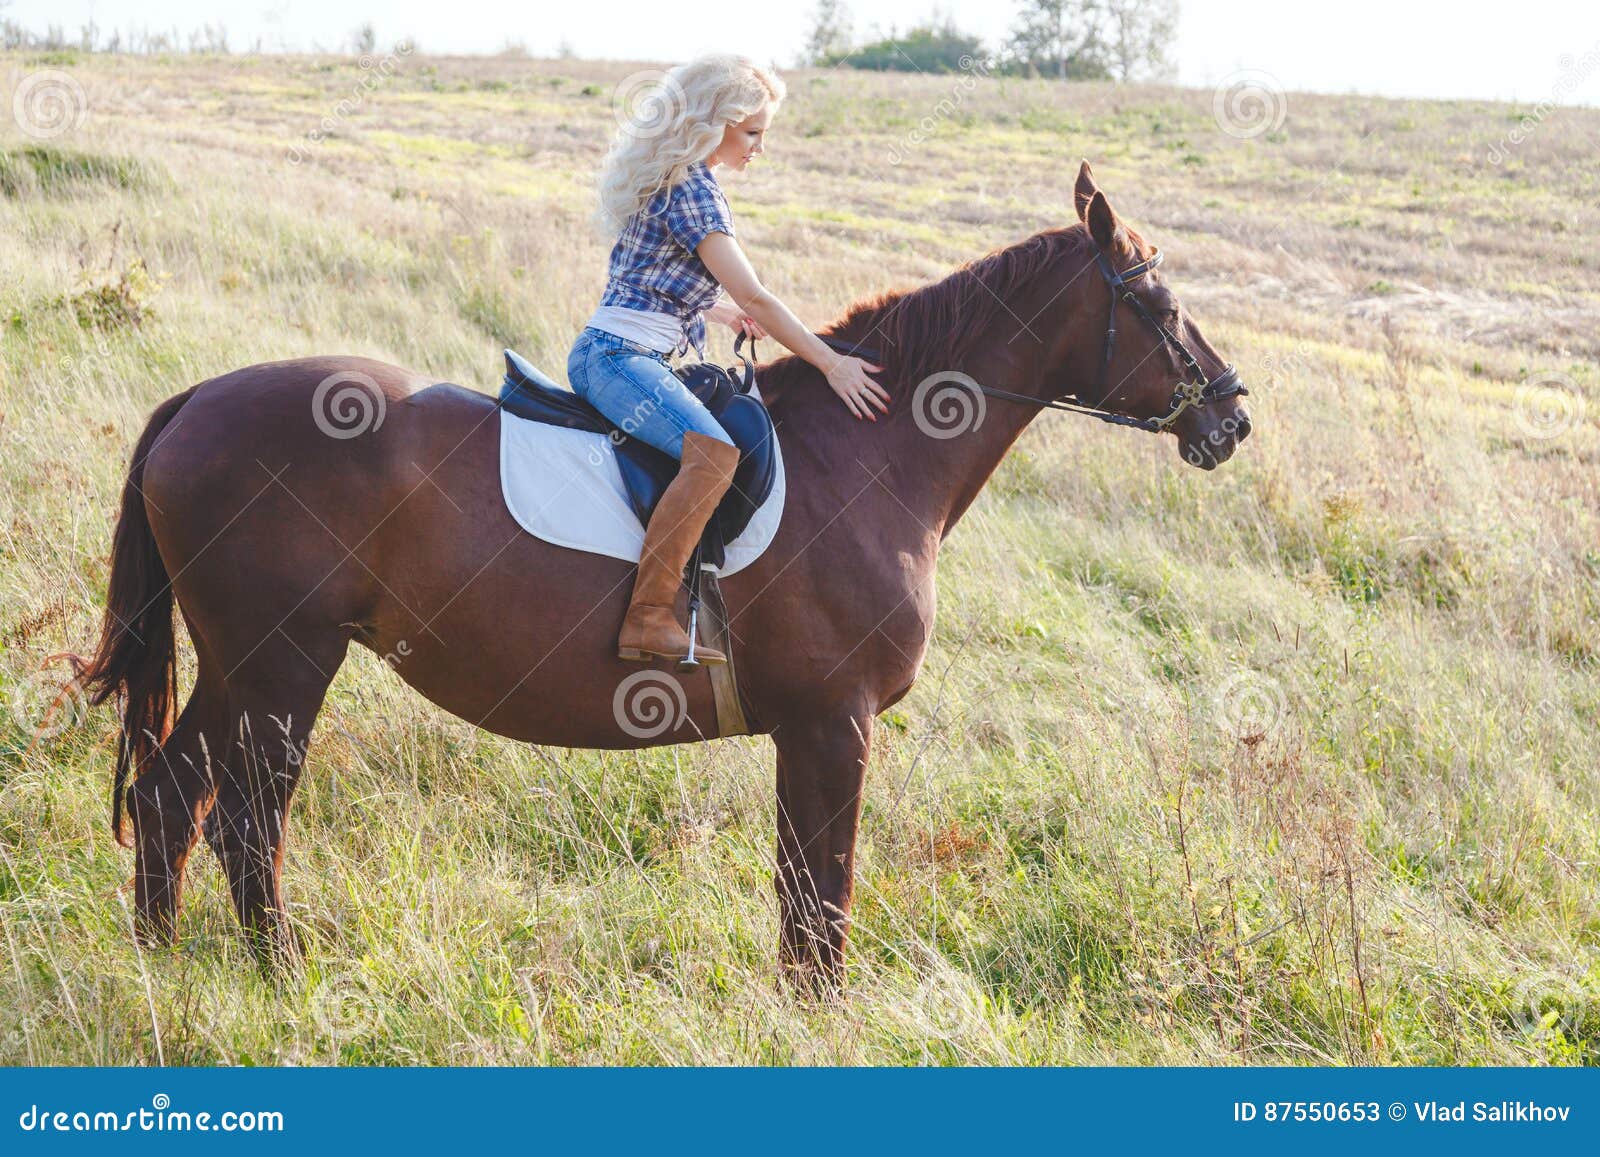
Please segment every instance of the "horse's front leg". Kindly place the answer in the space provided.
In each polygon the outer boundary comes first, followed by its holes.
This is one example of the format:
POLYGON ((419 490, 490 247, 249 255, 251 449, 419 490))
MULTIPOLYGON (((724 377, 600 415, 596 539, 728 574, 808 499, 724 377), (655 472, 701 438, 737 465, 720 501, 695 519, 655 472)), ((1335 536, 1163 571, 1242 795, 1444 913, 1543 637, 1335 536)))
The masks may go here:
POLYGON ((824 993, 836 992, 841 986, 853 886, 854 858, 865 769, 870 747, 873 718, 867 710, 851 710, 780 725, 772 732, 777 751, 777 861, 775 879, 780 908, 780 962, 789 981, 806 991, 824 993))

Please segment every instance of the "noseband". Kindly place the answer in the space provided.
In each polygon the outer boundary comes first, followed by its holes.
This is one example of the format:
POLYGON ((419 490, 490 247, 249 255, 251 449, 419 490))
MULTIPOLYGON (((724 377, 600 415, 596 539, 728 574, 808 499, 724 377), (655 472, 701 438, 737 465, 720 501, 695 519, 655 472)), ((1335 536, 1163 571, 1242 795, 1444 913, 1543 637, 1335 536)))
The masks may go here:
POLYGON ((1155 249, 1150 257, 1124 271, 1117 271, 1103 252, 1098 250, 1095 255, 1098 266, 1111 292, 1108 325, 1095 392, 1102 397, 1114 354, 1117 332, 1115 307, 1119 297, 1157 332, 1165 345, 1176 354, 1190 377, 1176 387, 1164 415, 1154 419, 1130 419, 1095 409, 1085 411, 1108 421, 1125 419, 1117 424, 1129 424, 1154 432, 1164 432, 1189 408, 1248 394, 1232 364, 1227 364, 1217 377, 1209 379, 1191 350, 1155 317, 1129 285, 1160 266, 1164 255, 1155 249))

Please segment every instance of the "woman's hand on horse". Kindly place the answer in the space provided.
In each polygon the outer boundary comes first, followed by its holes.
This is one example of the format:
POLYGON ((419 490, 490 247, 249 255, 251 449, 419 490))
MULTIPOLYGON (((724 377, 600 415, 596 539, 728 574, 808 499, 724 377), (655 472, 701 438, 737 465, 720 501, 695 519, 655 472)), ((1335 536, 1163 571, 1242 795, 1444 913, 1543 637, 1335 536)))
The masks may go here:
POLYGON ((876 421, 876 416, 870 407, 874 406, 887 414, 889 395, 886 390, 869 376, 867 371, 881 372, 883 367, 849 355, 838 358, 826 373, 828 384, 858 419, 865 418, 876 421))

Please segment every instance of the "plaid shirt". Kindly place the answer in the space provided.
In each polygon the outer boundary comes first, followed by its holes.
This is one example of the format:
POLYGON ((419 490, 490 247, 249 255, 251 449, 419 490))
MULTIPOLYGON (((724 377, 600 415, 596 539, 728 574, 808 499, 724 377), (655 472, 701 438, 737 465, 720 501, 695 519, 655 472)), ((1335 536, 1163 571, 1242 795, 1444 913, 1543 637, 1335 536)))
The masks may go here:
POLYGON ((701 312, 717 301, 721 287, 694 250, 712 231, 735 235, 731 212, 715 177, 705 162, 692 162, 680 184, 658 191, 642 209, 627 221, 610 254, 607 284, 600 303, 674 315, 683 323, 684 338, 676 352, 684 353, 690 345, 704 358, 705 323, 701 312))

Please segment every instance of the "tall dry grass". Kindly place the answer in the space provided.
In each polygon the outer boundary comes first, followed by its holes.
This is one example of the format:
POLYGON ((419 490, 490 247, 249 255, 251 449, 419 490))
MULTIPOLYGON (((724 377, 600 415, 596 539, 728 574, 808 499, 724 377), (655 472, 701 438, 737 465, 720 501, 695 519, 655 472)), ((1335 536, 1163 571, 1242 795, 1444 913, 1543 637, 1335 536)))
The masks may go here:
POLYGON ((312 949, 305 974, 274 986, 252 969, 213 861, 197 855, 178 949, 144 955, 129 937, 130 861, 105 826, 112 716, 48 702, 63 671, 45 658, 91 640, 104 593, 111 516, 131 445, 156 401, 231 366, 316 352, 367 354, 489 389, 502 343, 555 370, 600 290, 605 249, 585 231, 585 184, 612 127, 611 92, 635 65, 406 58, 376 86, 353 61, 303 58, 0 59, 11 87, 48 66, 81 84, 89 115, 59 138, 0 134, 0 641, 0 1059, 15 1063, 1586 1063, 1600 1059, 1599 582, 1596 113, 1557 109, 1499 163, 1487 159, 1526 109, 1287 95, 1282 127, 1247 139, 1221 131, 1208 92, 797 72, 764 161, 727 185, 747 248, 768 284, 817 325, 866 292, 936 277, 970 256, 1070 218, 1070 176, 1087 155, 1116 204, 1172 256, 1171 278, 1209 336, 1250 378, 1257 433, 1225 470, 1203 477, 1153 439, 1048 415, 1029 431, 944 549, 937 634, 920 687, 885 718, 869 775, 848 1006, 798 1006, 775 984, 771 756, 761 739, 620 755, 518 747, 439 714, 363 652, 345 665, 318 726, 292 826, 285 888, 312 949))

